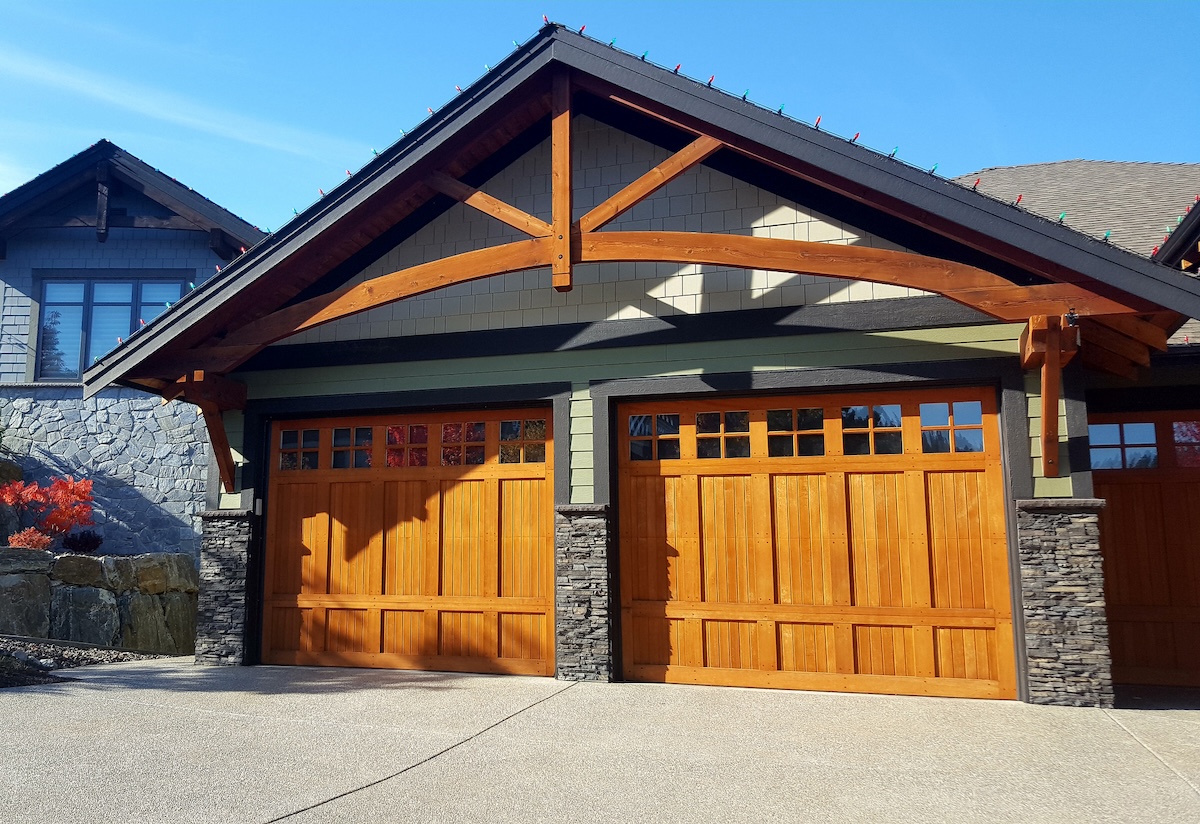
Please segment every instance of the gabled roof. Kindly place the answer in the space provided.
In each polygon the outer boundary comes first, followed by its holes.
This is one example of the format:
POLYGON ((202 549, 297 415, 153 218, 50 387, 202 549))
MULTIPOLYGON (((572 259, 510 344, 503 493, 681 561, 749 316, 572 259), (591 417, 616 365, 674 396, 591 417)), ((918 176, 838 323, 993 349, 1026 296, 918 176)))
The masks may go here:
POLYGON ((106 174, 157 202, 199 230, 224 233, 228 238, 213 237, 227 247, 252 246, 266 236, 259 229, 107 140, 101 141, 0 197, 0 239, 19 229, 22 220, 54 206, 90 184, 93 188, 102 175, 106 174))
POLYGON ((613 106, 659 129, 676 150, 697 133, 716 135, 726 147, 706 162, 740 162, 879 213, 917 235, 939 238, 955 255, 982 260, 1017 283, 1084 280, 1109 293, 1135 296, 1145 303, 1200 316, 1200 289, 1195 281, 1156 263, 1061 225, 768 110, 551 23, 439 111, 323 198, 87 371, 84 383, 91 391, 110 382, 150 373, 171 354, 216 342, 235 329, 305 296, 306 291, 346 280, 408 234, 405 221, 426 220, 438 211, 439 195, 423 183, 429 173, 445 170, 465 181, 487 179, 482 170, 514 140, 548 121, 551 71, 570 70, 575 88, 603 106, 613 106))
POLYGON ((956 178, 956 182, 968 186, 979 180, 978 191, 1009 204, 1021 196, 1021 207, 1055 222, 1065 212, 1065 225, 1099 239, 1109 232, 1111 243, 1148 258, 1200 193, 1200 164, 1102 161, 1076 159, 1045 163, 989 168, 956 178))

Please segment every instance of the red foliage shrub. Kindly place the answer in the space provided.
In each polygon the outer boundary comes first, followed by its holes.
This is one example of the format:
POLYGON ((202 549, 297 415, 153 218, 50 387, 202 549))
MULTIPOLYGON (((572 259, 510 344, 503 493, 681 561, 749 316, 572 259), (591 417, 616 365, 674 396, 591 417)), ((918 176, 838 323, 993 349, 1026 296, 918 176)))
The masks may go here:
POLYGON ((69 476, 54 479, 48 487, 41 487, 35 482, 14 481, 0 486, 0 503, 13 508, 21 515, 34 521, 34 526, 10 537, 9 542, 11 546, 28 546, 32 548, 42 548, 46 547, 15 543, 19 536, 25 536, 25 540, 40 541, 29 533, 41 535, 44 540, 52 543, 55 538, 66 534, 76 527, 92 525, 92 480, 77 480, 69 476))
POLYGON ((10 536, 7 543, 13 547, 26 548, 36 550, 45 550, 50 548, 54 539, 50 536, 33 527, 29 527, 10 536))

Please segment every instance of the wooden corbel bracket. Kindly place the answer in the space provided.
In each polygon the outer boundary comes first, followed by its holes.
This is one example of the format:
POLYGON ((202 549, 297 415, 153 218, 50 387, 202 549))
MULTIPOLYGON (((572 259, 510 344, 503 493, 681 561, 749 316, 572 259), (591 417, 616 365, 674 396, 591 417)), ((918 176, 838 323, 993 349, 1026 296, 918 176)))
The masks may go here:
POLYGON ((222 484, 225 491, 231 493, 235 491, 235 464, 227 433, 224 426, 223 415, 225 411, 245 409, 247 397, 247 390, 244 384, 201 370, 196 370, 178 378, 174 383, 165 387, 161 393, 165 402, 176 399, 182 399, 197 406, 203 415, 217 463, 222 484))
POLYGON ((1050 478, 1060 477, 1059 453, 1060 438, 1058 410, 1061 393, 1061 369, 1077 354, 1079 342, 1078 328, 1074 324, 1078 323, 1078 317, 1051 315, 1038 315, 1030 318, 1020 338, 1022 367, 1026 369, 1041 368, 1041 430, 1040 437, 1043 476, 1050 478))

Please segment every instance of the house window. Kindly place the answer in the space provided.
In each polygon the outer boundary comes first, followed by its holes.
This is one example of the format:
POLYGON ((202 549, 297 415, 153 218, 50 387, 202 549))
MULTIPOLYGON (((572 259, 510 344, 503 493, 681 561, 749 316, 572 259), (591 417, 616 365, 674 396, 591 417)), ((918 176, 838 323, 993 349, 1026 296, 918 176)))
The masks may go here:
POLYGON ((118 345, 118 340, 127 337, 144 323, 149 323, 180 298, 184 285, 182 280, 146 279, 133 278, 107 279, 44 280, 42 290, 38 375, 39 380, 79 380, 85 368, 118 345))

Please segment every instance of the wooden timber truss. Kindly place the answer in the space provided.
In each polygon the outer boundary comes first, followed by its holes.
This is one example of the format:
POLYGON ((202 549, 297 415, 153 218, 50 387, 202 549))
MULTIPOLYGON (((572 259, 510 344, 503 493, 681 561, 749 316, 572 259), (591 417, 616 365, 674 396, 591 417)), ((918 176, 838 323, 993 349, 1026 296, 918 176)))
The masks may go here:
POLYGON ((822 276, 903 286, 941 295, 1003 322, 1025 322, 1020 355, 1023 368, 1040 370, 1042 405, 1042 470, 1047 477, 1059 476, 1058 417, 1062 367, 1077 354, 1086 366, 1122 376, 1136 377, 1138 366, 1149 366, 1151 350, 1165 351, 1169 329, 1177 326, 1181 316, 1145 300, 1079 277, 1023 286, 974 266, 914 253, 804 241, 719 234, 663 231, 601 231, 610 222, 718 151, 725 148, 779 168, 779 164, 741 140, 707 133, 694 123, 682 124, 665 113, 609 93, 608 99, 692 133, 693 141, 578 219, 572 220, 572 76, 560 69, 550 82, 552 215, 549 223, 464 183, 446 167, 422 175, 422 184, 527 234, 528 239, 459 254, 400 270, 309 298, 261 316, 217 339, 179 353, 169 361, 174 373, 142 374, 131 380, 168 398, 181 398, 197 404, 205 415, 225 488, 234 491, 234 463, 222 422, 222 412, 245 407, 245 387, 222 377, 272 343, 315 327, 427 292, 473 280, 542 267, 551 268, 553 289, 570 291, 575 265, 610 262, 656 262, 723 266, 822 276))

